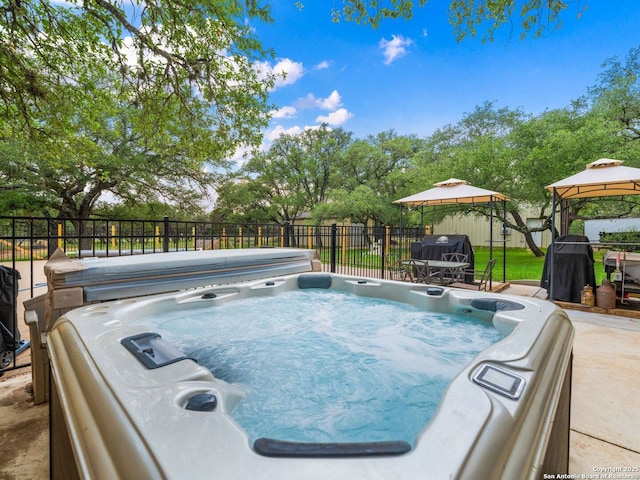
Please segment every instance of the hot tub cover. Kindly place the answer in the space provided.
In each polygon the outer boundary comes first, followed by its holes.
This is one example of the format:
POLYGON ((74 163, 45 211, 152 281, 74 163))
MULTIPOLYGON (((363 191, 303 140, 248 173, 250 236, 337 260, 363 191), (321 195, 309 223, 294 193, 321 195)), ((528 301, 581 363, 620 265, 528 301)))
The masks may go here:
POLYGON ((313 250, 285 248, 257 248, 251 249, 171 252, 119 257, 72 259, 67 257, 60 251, 54 253, 44 268, 50 291, 63 288, 82 287, 85 302, 100 301, 167 292, 208 285, 241 281, 311 271, 314 254, 313 250))

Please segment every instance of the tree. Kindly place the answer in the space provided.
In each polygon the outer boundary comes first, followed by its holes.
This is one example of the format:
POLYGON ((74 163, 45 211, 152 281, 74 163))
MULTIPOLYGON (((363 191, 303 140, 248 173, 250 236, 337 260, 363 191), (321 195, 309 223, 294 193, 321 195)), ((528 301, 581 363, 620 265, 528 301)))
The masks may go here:
MULTIPOLYGON (((265 101, 272 78, 261 84, 252 63, 273 52, 265 51, 245 19, 271 23, 270 3, 253 0, 239 0, 223 3, 214 0, 170 2, 150 1, 141 3, 131 0, 95 0, 73 4, 48 0, 10 0, 0 7, 0 29, 4 39, 0 44, 0 115, 8 117, 19 115, 27 127, 38 128, 36 112, 40 105, 59 95, 65 83, 73 81, 82 87, 76 92, 94 93, 99 88, 94 81, 105 72, 119 72, 129 88, 130 101, 144 106, 152 105, 156 95, 169 93, 181 99, 187 89, 196 89, 219 115, 221 127, 226 126, 225 134, 231 136, 234 128, 242 141, 247 135, 256 141, 255 132, 241 126, 256 113, 266 113, 265 101), (78 65, 92 66, 94 75, 86 77, 73 75, 78 65), (236 105, 242 105, 250 114, 244 114, 236 105)), ((495 30, 505 23, 512 23, 514 16, 520 18, 523 35, 532 30, 536 36, 560 25, 559 15, 568 5, 562 0, 516 2, 511 0, 469 2, 462 0, 450 0, 451 22, 459 39, 476 35, 479 26, 486 25, 485 38, 491 39, 495 30)), ((334 21, 343 19, 376 26, 385 18, 412 18, 414 3, 408 0, 381 2, 369 0, 343 0, 342 8, 333 8, 334 21)), ((426 5, 426 0, 419 0, 419 7, 426 5)), ((189 108, 187 97, 183 107, 189 108)))
MULTIPOLYGON (((537 256, 545 255, 534 241, 532 234, 535 230, 528 226, 523 212, 536 205, 536 200, 540 197, 523 194, 523 185, 535 184, 534 189, 544 193, 544 184, 539 184, 540 177, 532 177, 530 168, 524 168, 526 162, 518 163, 521 152, 513 140, 513 133, 531 118, 520 109, 513 110, 506 108, 496 109, 491 102, 487 102, 468 115, 459 123, 464 139, 454 151, 452 163, 452 176, 457 178, 472 179, 473 185, 501 193, 508 196, 511 200, 507 202, 504 209, 494 207, 492 212, 489 205, 476 205, 461 207, 462 212, 482 215, 488 217, 492 214, 500 220, 502 224, 523 234, 528 248, 537 256)), ((543 197, 542 203, 547 204, 546 197, 543 197)))
MULTIPOLYGON (((588 89, 587 95, 580 98, 564 109, 546 112, 520 130, 518 142, 525 157, 521 163, 523 172, 534 170, 544 186, 583 170, 587 164, 600 158, 606 157, 624 160, 627 166, 640 167, 640 46, 629 50, 624 63, 616 58, 607 59, 603 64, 603 69, 594 85, 588 89)), ((563 202, 563 216, 568 226, 577 221, 596 218, 624 217, 632 214, 638 210, 638 199, 634 196, 621 197, 602 197, 594 199, 576 199, 563 202)), ((522 194, 536 199, 542 190, 530 188, 522 194)), ((550 218, 546 220, 550 228, 550 218)))
MULTIPOLYGON (((271 222, 282 223, 296 217, 301 208, 296 205, 296 199, 282 195, 282 187, 279 182, 280 178, 276 175, 273 182, 269 181, 270 173, 266 171, 264 176, 260 175, 253 178, 242 171, 227 175, 216 185, 217 198, 216 205, 211 215, 213 221, 219 221, 241 223, 267 223, 271 222)), ((257 157, 265 155, 257 153, 250 161, 258 163, 263 161, 257 157)), ((261 168, 257 165, 251 168, 261 168)))
MULTIPOLYGON (((520 19, 521 37, 523 38, 531 31, 535 37, 539 37, 547 30, 553 30, 561 26, 560 15, 569 5, 563 0, 550 0, 543 2, 536 0, 521 1, 511 0, 492 1, 488 0, 471 1, 465 0, 450 0, 450 22, 454 27, 455 36, 460 40, 477 35, 478 29, 484 26, 486 30, 482 40, 493 40, 495 31, 505 24, 510 24, 512 29, 516 19, 520 19)), ((338 22, 342 19, 376 27, 385 19, 396 18, 411 19, 415 8, 413 0, 388 0, 383 2, 376 0, 343 0, 343 6, 332 10, 333 20, 338 22)), ((427 5, 427 0, 419 0, 418 7, 427 5)), ((582 14, 585 7, 577 13, 582 14)))
POLYGON ((517 143, 514 134, 531 120, 521 109, 496 108, 492 102, 485 102, 466 115, 457 123, 438 130, 427 142, 427 150, 417 157, 419 162, 412 176, 429 185, 452 177, 469 181, 475 186, 505 194, 512 199, 506 204, 508 216, 502 209, 483 204, 463 204, 434 210, 428 214, 432 221, 438 221, 447 215, 457 214, 482 216, 487 218, 491 215, 500 219, 502 223, 524 234, 528 247, 538 256, 545 255, 533 241, 532 230, 523 218, 522 211, 539 201, 548 206, 548 199, 545 195, 544 185, 549 183, 541 183, 541 178, 532 176, 532 169, 525 166, 532 158, 523 158, 523 145, 517 143), (528 195, 533 190, 538 191, 539 195, 528 195))
POLYGON ((11 130, 12 124, 5 122, 0 130, 0 145, 11 145, 20 153, 0 157, 4 184, 34 198, 44 214, 70 218, 86 218, 90 216, 97 201, 107 192, 126 202, 140 202, 161 198, 179 205, 203 196, 202 192, 212 183, 213 176, 204 169, 209 164, 223 165, 223 156, 228 146, 220 145, 212 131, 215 122, 205 103, 195 93, 189 101, 191 110, 184 110, 182 100, 174 96, 158 98, 163 103, 160 108, 143 108, 118 99, 113 93, 119 90, 118 78, 105 74, 101 82, 102 91, 91 99, 82 95, 75 96, 78 85, 66 84, 64 90, 68 95, 50 100, 40 107, 38 114, 43 126, 36 130, 21 132, 11 130), (70 96, 85 103, 71 105, 66 101, 70 96))
POLYGON ((106 72, 117 72, 130 102, 144 108, 157 109, 158 98, 173 96, 180 100, 182 108, 190 109, 191 90, 196 90, 216 113, 221 136, 245 138, 250 132, 243 124, 255 125, 252 117, 267 111, 265 101, 272 79, 260 77, 252 64, 267 54, 244 20, 248 18, 270 22, 269 7, 252 0, 221 3, 214 0, 202 1, 161 2, 156 0, 142 3, 123 0, 96 0, 74 3, 39 0, 11 1, 0 7, 0 29, 4 38, 0 45, 0 115, 8 117, 18 115, 27 127, 38 128, 37 115, 40 107, 66 92, 66 84, 73 82, 80 87, 73 94, 91 96, 101 89, 99 81, 106 72))
POLYGON ((624 64, 617 58, 607 59, 603 64, 604 70, 598 77, 598 82, 588 90, 588 97, 585 101, 590 100, 594 108, 620 125, 623 131, 630 139, 640 142, 640 46, 629 50, 624 64))
POLYGON ((292 171, 286 158, 280 157, 270 150, 266 152, 258 152, 251 157, 243 169, 244 176, 232 183, 227 183, 227 187, 217 191, 221 200, 220 205, 235 213, 235 217, 242 221, 265 220, 282 224, 283 222, 295 223, 295 219, 304 211, 306 202, 304 192, 299 188, 296 176, 292 171))
MULTIPOLYGON (((144 198, 154 191, 181 199, 189 198, 180 178, 201 189, 210 179, 202 170, 214 170, 240 146, 258 146, 261 141, 261 129, 268 122, 268 94, 275 76, 261 73, 255 63, 274 54, 264 48, 253 32, 251 22, 271 22, 270 1, 242 0, 221 3, 215 0, 170 2, 122 0, 94 0, 73 3, 50 0, 9 0, 0 6, 0 140, 20 150, 20 156, 4 163, 0 192, 13 192, 21 204, 34 206, 51 202, 56 193, 61 196, 53 204, 59 215, 89 215, 98 198, 107 191, 128 201, 133 197, 144 198), (195 135, 198 152, 188 149, 186 139, 195 135), (194 127, 181 131, 171 117, 194 127), (207 142, 212 149, 205 159, 201 147, 207 142), (124 122, 125 129, 114 127, 124 122)), ((522 17, 522 29, 538 34, 548 25, 555 26, 565 5, 559 0, 541 3, 534 0, 525 1, 518 15, 512 0, 475 2, 472 6, 460 0, 451 1, 451 16, 459 38, 475 34, 479 25, 487 25, 488 35, 514 15, 522 17)), ((336 17, 376 25, 384 18, 411 18, 413 3, 403 0, 383 3, 365 0, 344 0, 342 9, 335 10, 336 17)), ((316 184, 301 185, 307 198, 306 207, 321 200, 326 192, 316 184)))
POLYGON ((351 134, 341 129, 329 129, 326 124, 317 129, 310 129, 296 135, 283 134, 274 141, 267 152, 254 154, 242 169, 243 178, 232 183, 244 193, 232 196, 234 200, 244 203, 244 207, 238 204, 231 205, 228 198, 222 201, 225 208, 237 211, 240 207, 247 215, 257 207, 263 212, 268 212, 273 221, 294 223, 299 214, 312 211, 314 207, 327 201, 329 192, 337 180, 344 152, 351 140, 351 134))
POLYGON ((254 63, 268 55, 244 21, 248 18, 269 21, 268 8, 250 0, 243 2, 129 2, 118 0, 95 0, 76 4, 48 1, 11 1, 0 6, 0 128, 0 142, 13 145, 21 154, 2 161, 1 191, 33 196, 32 204, 48 205, 61 216, 87 217, 102 194, 109 192, 125 201, 155 198, 177 201, 199 198, 212 181, 211 171, 222 167, 239 146, 259 145, 270 107, 266 101, 275 76, 261 74, 254 63))
POLYGON ((318 204, 314 210, 314 216, 321 218, 343 218, 365 224, 370 220, 379 225, 396 223, 399 209, 391 202, 399 197, 399 192, 405 182, 404 170, 410 165, 410 160, 420 149, 423 142, 415 136, 399 136, 393 131, 385 131, 374 136, 370 135, 363 139, 354 141, 345 151, 344 160, 339 167, 338 182, 331 192, 331 202, 318 204))
POLYGON ((107 219, 129 220, 152 219, 160 219, 165 216, 169 217, 172 221, 208 221, 207 212, 197 206, 192 204, 184 205, 174 205, 165 203, 158 201, 149 201, 144 203, 134 202, 124 202, 120 203, 104 202, 98 202, 94 210, 92 217, 107 219))

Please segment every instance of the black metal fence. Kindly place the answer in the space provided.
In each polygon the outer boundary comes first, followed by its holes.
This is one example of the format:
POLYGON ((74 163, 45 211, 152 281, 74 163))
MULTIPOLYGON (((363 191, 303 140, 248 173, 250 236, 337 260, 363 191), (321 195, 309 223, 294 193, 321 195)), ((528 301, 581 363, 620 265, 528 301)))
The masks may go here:
POLYGON ((398 258, 410 256, 410 243, 421 240, 425 232, 421 229, 384 226, 372 227, 361 225, 341 226, 337 225, 245 224, 171 220, 167 217, 157 220, 79 219, 61 219, 29 217, 0 217, 0 266, 13 273, 0 286, 0 328, 10 347, 0 365, 0 375, 7 369, 29 365, 18 365, 16 351, 21 346, 15 342, 11 344, 11 336, 6 332, 18 332, 17 304, 3 312, 1 301, 3 289, 12 289, 5 295, 15 303, 38 295, 46 285, 37 278, 43 262, 57 249, 74 258, 134 255, 176 251, 273 247, 287 247, 313 249, 317 251, 325 271, 379 278, 384 278, 387 258, 393 254, 398 258))

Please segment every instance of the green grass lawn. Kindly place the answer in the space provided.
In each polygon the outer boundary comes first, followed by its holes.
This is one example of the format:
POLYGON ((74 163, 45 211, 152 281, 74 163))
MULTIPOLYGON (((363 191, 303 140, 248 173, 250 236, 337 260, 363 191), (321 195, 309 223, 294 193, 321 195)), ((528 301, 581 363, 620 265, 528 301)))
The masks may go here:
MULTIPOLYGON (((506 281, 519 280, 541 280, 545 257, 535 257, 529 250, 518 248, 511 248, 506 250, 506 281)), ((475 266, 478 277, 489 260, 489 248, 484 248, 474 247, 475 266)), ((494 248, 493 255, 497 260, 496 264, 493 271, 493 279, 502 281, 503 277, 504 261, 503 250, 494 248)))
MULTIPOLYGON (((536 257, 528 250, 520 248, 508 248, 506 251, 506 281, 527 280, 541 280, 545 257, 536 257)), ((489 260, 489 248, 474 247, 475 264, 478 277, 482 272, 482 270, 489 260)), ((594 251, 594 257, 595 263, 594 267, 596 282, 599 285, 606 276, 602 261, 603 251, 594 251)), ((494 248, 493 253, 494 258, 497 258, 497 262, 493 272, 493 278, 501 282, 503 278, 503 250, 494 248)))
MULTIPOLYGON (((535 257, 529 250, 521 248, 507 248, 506 253, 506 281, 528 280, 541 281, 545 257, 535 257)), ((365 267, 379 270, 382 259, 379 255, 369 255, 367 250, 348 250, 345 265, 365 267)), ((489 260, 489 247, 474 247, 476 278, 480 277, 489 260)), ((602 261, 603 251, 594 250, 594 270, 596 283, 593 287, 601 284, 606 275, 602 261)), ((498 260, 493 271, 493 279, 497 281, 503 281, 503 249, 494 247, 493 256, 498 260)), ((394 250, 391 252, 403 259, 411 256, 407 248, 402 251, 394 250)), ((321 259, 323 263, 330 263, 329 250, 322 250, 321 259)), ((342 252, 338 249, 336 261, 339 266, 341 261, 342 252)))

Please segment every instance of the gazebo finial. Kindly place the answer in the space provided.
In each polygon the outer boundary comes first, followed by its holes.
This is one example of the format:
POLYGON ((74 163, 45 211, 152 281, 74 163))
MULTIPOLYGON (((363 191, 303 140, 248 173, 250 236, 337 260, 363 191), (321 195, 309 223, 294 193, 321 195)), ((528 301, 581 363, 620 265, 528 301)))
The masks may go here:
POLYGON ((469 185, 469 182, 467 181, 454 178, 450 178, 450 179, 440 182, 434 184, 435 187, 450 187, 460 185, 469 185))
POLYGON ((603 168, 617 166, 621 165, 624 161, 619 160, 604 158, 603 158, 588 164, 587 165, 587 169, 596 168, 603 168))

